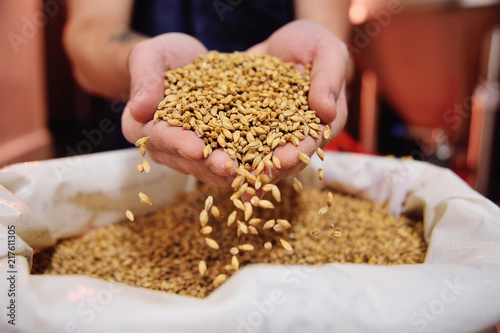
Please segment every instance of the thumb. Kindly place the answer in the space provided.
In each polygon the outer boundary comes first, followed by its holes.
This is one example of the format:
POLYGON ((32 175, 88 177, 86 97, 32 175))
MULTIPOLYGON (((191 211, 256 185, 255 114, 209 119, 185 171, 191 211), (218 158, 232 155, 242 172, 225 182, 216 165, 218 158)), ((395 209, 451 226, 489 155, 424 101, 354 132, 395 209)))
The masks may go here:
POLYGON ((159 103, 162 99, 164 95, 164 90, 163 75, 166 69, 163 63, 161 55, 156 52, 148 45, 148 40, 137 44, 132 51, 129 60, 129 70, 131 79, 130 86, 130 98, 128 104, 130 109, 130 113, 134 120, 141 123, 145 123, 152 119, 159 103))
POLYGON ((345 75, 349 60, 348 51, 344 44, 339 40, 324 39, 317 42, 317 48, 312 61, 312 67, 310 75, 311 79, 310 89, 308 99, 311 109, 316 111, 316 113, 323 123, 328 124, 332 122, 337 116, 338 112, 338 105, 342 87, 345 79, 345 75))

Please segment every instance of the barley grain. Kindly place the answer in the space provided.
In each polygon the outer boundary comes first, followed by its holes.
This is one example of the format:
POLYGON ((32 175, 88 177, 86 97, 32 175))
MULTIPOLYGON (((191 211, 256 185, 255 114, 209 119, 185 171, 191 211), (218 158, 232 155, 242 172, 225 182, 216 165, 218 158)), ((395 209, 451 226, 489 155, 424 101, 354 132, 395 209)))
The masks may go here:
POLYGON ((234 211, 228 216, 227 225, 229 228, 236 220, 237 211, 234 211))
POLYGON ((324 170, 320 168, 318 170, 318 177, 321 182, 324 178, 324 170))
POLYGON ((207 270, 207 265, 205 261, 204 260, 200 260, 198 264, 198 270, 201 276, 204 276, 207 270))
POLYGON ((130 221, 134 221, 134 214, 129 210, 126 211, 126 216, 130 221))
POLYGON ((299 159, 304 163, 308 165, 312 163, 311 162, 310 157, 306 154, 302 152, 298 152, 299 159))
POLYGON ((211 195, 207 197, 205 201, 204 209, 207 211, 209 211, 211 208, 213 204, 213 195, 212 197, 211 195))
POLYGON ((328 205, 327 207, 323 207, 318 210, 317 215, 320 216, 326 214, 328 211, 328 205))
POLYGON ((150 137, 143 137, 139 139, 135 142, 135 146, 138 147, 142 145, 147 143, 150 139, 150 137))
POLYGON ((232 266, 237 270, 239 269, 239 263, 238 259, 234 254, 231 259, 232 266))
POLYGON ((200 212, 199 216, 199 220, 201 227, 205 227, 207 225, 208 221, 208 211, 204 209, 200 212))
POLYGON ((328 191, 326 199, 327 205, 329 207, 331 207, 333 204, 333 195, 330 191, 329 193, 328 191))
POLYGON ((227 279, 227 275, 225 274, 221 274, 217 275, 213 282, 214 286, 216 286, 216 287, 222 284, 227 279))
POLYGON ((143 170, 147 173, 150 173, 151 170, 150 165, 146 159, 143 159, 142 166, 143 166, 143 170))
POLYGON ((217 219, 220 218, 220 212, 217 206, 213 205, 212 206, 210 211, 213 217, 217 219))
POLYGON ((250 244, 243 244, 238 246, 239 250, 244 251, 252 251, 254 250, 254 246, 250 244))
POLYGON ((139 192, 138 196, 139 196, 141 202, 146 204, 148 205, 152 205, 152 203, 150 199, 147 195, 142 192, 139 192))
POLYGON ((213 249, 219 249, 219 245, 218 244, 214 239, 210 238, 206 237, 208 238, 205 238, 205 241, 208 246, 213 249))
POLYGON ((319 158, 323 161, 324 161, 324 154, 323 150, 319 147, 317 149, 317 154, 319 158))
POLYGON ((294 251, 293 250, 293 247, 291 246, 289 242, 281 238, 280 241, 280 242, 284 249, 290 252, 294 251))
POLYGON ((206 235, 211 233, 213 229, 212 228, 211 226, 204 226, 206 227, 202 227, 200 231, 202 235, 203 234, 206 235))

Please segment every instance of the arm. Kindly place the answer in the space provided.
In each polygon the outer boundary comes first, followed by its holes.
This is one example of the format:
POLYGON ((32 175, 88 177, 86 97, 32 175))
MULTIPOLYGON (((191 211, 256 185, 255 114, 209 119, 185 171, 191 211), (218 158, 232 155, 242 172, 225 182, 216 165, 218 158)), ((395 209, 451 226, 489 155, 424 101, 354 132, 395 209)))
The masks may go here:
POLYGON ((68 4, 68 21, 65 28, 63 40, 66 51, 72 63, 75 77, 79 84, 87 91, 111 99, 125 99, 130 89, 130 77, 128 69, 128 58, 133 47, 139 42, 147 38, 130 30, 130 23, 133 4, 133 0, 71 0, 68 4))
POLYGON ((306 19, 321 25, 329 30, 345 43, 347 43, 349 38, 351 25, 349 21, 349 9, 351 1, 347 0, 294 0, 295 10, 295 15, 296 19, 306 19))

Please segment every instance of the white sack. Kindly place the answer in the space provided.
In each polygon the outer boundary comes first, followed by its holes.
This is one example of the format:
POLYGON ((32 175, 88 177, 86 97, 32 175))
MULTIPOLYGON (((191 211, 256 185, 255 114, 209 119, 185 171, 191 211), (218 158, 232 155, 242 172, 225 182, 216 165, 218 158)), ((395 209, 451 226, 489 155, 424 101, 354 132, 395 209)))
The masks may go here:
POLYGON ((29 275, 32 248, 51 246, 59 239, 80 234, 91 228, 122 220, 126 209, 143 213, 166 204, 180 191, 193 189, 194 179, 153 163, 151 174, 138 174, 134 166, 142 161, 136 148, 120 151, 47 161, 13 165, 0 170, 0 325, 0 332, 321 332, 480 332, 494 329, 495 324, 500 322, 500 208, 471 189, 451 171, 420 162, 341 153, 326 153, 325 162, 313 158, 313 167, 300 176, 312 180, 318 166, 325 169, 325 182, 334 188, 372 200, 388 200, 392 213, 408 212, 423 215, 425 234, 430 247, 424 264, 387 267, 355 264, 330 264, 316 267, 254 265, 243 268, 206 299, 195 299, 118 284, 81 276, 51 276, 29 275), (14 225, 16 233, 15 258, 14 268, 9 267, 8 241, 9 231, 14 225), (138 190, 147 193, 153 202, 153 209, 139 203, 138 190), (11 310, 7 308, 13 299, 15 307, 15 326, 8 323, 11 310), (15 296, 9 295, 14 280, 15 296))

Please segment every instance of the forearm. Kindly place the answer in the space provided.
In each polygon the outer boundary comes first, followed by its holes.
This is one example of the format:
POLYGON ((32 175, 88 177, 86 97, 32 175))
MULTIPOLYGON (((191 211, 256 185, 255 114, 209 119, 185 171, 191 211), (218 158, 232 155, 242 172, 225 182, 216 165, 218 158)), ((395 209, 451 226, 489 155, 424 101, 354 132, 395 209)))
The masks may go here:
POLYGON ((338 37, 342 40, 347 43, 350 35, 351 24, 350 24, 348 15, 350 3, 350 0, 294 0, 295 8, 295 15, 296 19, 306 19, 312 21, 325 27, 335 34, 338 37))
POLYGON ((109 6, 105 9, 97 7, 85 8, 89 0, 73 0, 69 7, 69 19, 65 29, 64 40, 64 46, 72 63, 75 77, 80 85, 89 92, 110 99, 126 99, 130 88, 130 77, 128 69, 128 60, 130 52, 135 44, 147 37, 131 32, 129 26, 129 15, 125 15, 126 18, 110 17, 106 20, 99 15, 89 15, 94 12, 110 10, 109 6))

